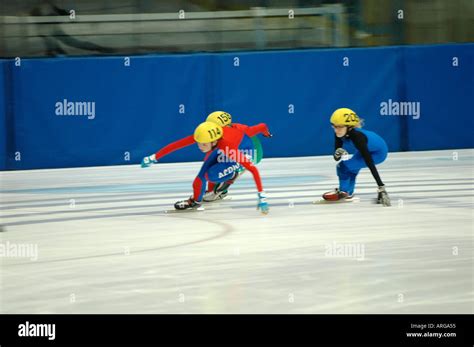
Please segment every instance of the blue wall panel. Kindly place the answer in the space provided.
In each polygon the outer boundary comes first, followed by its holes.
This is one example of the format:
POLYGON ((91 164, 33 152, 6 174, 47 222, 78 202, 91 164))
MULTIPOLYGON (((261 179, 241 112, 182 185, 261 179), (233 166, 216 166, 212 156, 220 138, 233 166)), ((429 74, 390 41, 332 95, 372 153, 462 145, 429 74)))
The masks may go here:
POLYGON ((220 89, 221 93, 219 106, 232 114, 236 115, 235 120, 248 124, 265 121, 275 136, 270 145, 264 147, 265 154, 273 157, 319 155, 330 153, 333 147, 333 133, 328 118, 337 107, 352 107, 366 120, 367 127, 375 131, 382 131, 389 142, 391 150, 399 150, 399 120, 379 117, 379 105, 373 101, 391 97, 398 98, 396 83, 384 83, 392 78, 397 78, 397 63, 398 57, 393 49, 372 50, 370 55, 365 49, 348 50, 302 51, 257 54, 251 53, 239 55, 240 67, 233 67, 233 54, 226 54, 220 57, 220 75, 226 86, 220 89), (343 59, 346 55, 349 59, 349 66, 343 66, 343 59), (289 113, 289 105, 294 105, 294 114, 289 113))
MULTIPOLYGON (((130 66, 124 66, 124 57, 99 57, 23 59, 21 67, 14 67, 13 60, 3 61, 0 88, 0 130, 4 136, 0 146, 1 169, 20 169, 110 165, 135 163, 168 143, 190 134, 209 112, 220 109, 230 112, 234 117, 234 121, 251 125, 266 121, 274 135, 272 139, 263 139, 265 157, 321 155, 332 153, 333 135, 328 116, 338 107, 351 107, 365 120, 367 129, 377 132, 385 138, 391 151, 473 147, 471 131, 460 131, 460 127, 472 129, 472 116, 466 112, 473 97, 473 44, 427 46, 225 53, 215 54, 166 55, 131 57, 130 66), (422 107, 419 120, 409 116, 381 115, 381 103, 389 100, 419 102, 422 107), (86 116, 62 116, 56 114, 56 103, 65 100, 72 102, 95 102, 95 119, 86 116), (459 67, 452 67, 452 56, 459 57, 459 67), (21 152, 21 161, 14 160, 14 152, 21 152), (126 161, 126 152, 130 152, 130 160, 126 161), (349 65, 343 66, 345 56, 349 65), (180 105, 184 106, 184 113, 180 112, 180 105), (295 113, 289 112, 291 104, 295 113)), ((162 162, 202 160, 203 155, 195 145, 167 156, 162 162)))
POLYGON ((0 170, 5 170, 7 166, 6 164, 7 156, 7 151, 6 147, 7 141, 6 116, 6 112, 7 108, 6 99, 5 100, 6 94, 5 89, 6 83, 5 79, 6 75, 6 61, 0 59, 0 170))
POLYGON ((409 118, 409 150, 423 150, 469 148, 474 147, 473 135, 474 123, 470 104, 474 101, 474 54, 473 45, 448 45, 443 47, 429 46, 420 48, 414 47, 403 48, 406 68, 406 79, 407 101, 420 101, 421 115, 419 119, 409 118), (453 66, 455 56, 458 60, 458 66, 453 66))
MULTIPOLYGON (((92 58, 25 60, 21 69, 14 69, 14 93, 17 100, 15 111, 15 125, 16 149, 22 152, 22 161, 17 163, 15 168, 61 167, 118 164, 126 164, 124 153, 131 152, 131 161, 135 162, 155 148, 162 146, 184 134, 189 134, 205 112, 202 101, 206 91, 203 83, 206 72, 205 57, 199 56, 190 59, 163 57, 133 59, 130 67, 123 67, 123 58, 92 58), (95 102, 95 117, 89 116, 57 116, 55 105, 65 99, 72 102, 95 102), (185 105, 185 114, 179 113, 179 104, 185 105)), ((190 157, 190 151, 173 154, 172 160, 185 160, 190 157)))

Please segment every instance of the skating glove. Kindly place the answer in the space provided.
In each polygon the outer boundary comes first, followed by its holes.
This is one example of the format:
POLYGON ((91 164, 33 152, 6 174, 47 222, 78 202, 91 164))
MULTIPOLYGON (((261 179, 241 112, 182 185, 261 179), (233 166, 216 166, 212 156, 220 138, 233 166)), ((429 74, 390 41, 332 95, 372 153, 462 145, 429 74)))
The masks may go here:
POLYGON ((269 212, 269 208, 268 204, 266 200, 266 195, 264 191, 258 193, 258 201, 257 210, 261 210, 262 214, 266 214, 269 212))
POLYGON ((348 152, 343 148, 338 148, 333 155, 334 159, 337 161, 339 161, 344 155, 348 155, 348 152))
POLYGON ((145 157, 143 159, 141 163, 141 167, 144 168, 151 166, 153 164, 155 164, 159 162, 155 159, 155 155, 153 153, 153 155, 145 157))
POLYGON ((379 186, 378 188, 378 192, 377 203, 382 204, 385 206, 391 206, 391 204, 389 196, 385 189, 385 186, 379 186))

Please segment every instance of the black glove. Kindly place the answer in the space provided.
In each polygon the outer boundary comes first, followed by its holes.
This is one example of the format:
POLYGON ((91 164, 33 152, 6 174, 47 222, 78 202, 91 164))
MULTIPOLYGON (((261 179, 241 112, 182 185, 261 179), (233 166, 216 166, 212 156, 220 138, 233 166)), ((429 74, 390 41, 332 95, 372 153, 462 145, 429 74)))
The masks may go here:
POLYGON ((341 159, 342 157, 343 156, 348 154, 348 152, 343 148, 338 148, 333 155, 334 159, 337 161, 341 159))
POLYGON ((388 194, 385 189, 385 186, 379 186, 378 189, 378 193, 377 202, 378 204, 382 204, 385 206, 391 206, 390 198, 389 198, 388 194))

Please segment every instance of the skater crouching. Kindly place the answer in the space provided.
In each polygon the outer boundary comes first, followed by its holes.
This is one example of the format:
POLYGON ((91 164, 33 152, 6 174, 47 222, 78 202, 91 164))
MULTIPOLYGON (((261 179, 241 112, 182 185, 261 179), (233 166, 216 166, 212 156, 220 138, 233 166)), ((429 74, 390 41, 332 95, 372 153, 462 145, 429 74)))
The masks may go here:
MULTIPOLYGON (((199 148, 202 152, 207 154, 204 162, 198 174, 193 183, 193 194, 188 200, 178 201, 175 205, 175 209, 179 210, 196 209, 200 207, 202 203, 203 196, 206 191, 206 182, 218 183, 233 181, 237 176, 239 167, 242 166, 252 174, 257 187, 258 195, 257 209, 266 214, 270 211, 263 188, 259 172, 255 165, 252 163, 251 156, 244 153, 251 153, 253 149, 253 144, 250 138, 245 132, 235 127, 223 127, 212 122, 206 121, 198 126, 195 130, 192 141, 197 143, 199 148)), ((170 152, 189 145, 189 139, 185 138, 165 147, 152 156, 145 157, 142 162, 142 167, 147 167, 158 162, 159 159, 170 152)), ((265 124, 262 130, 268 131, 265 124)))
POLYGON ((334 159, 339 162, 337 166, 337 175, 339 179, 339 187, 333 191, 323 194, 323 198, 328 201, 337 201, 345 199, 352 199, 355 187, 357 175, 362 168, 368 167, 378 186, 377 203, 387 206, 391 206, 390 199, 388 195, 375 165, 384 162, 388 153, 388 148, 386 142, 377 134, 369 130, 362 129, 362 122, 355 112, 347 108, 339 108, 332 115, 330 121, 335 133, 335 146, 334 159), (342 158, 349 154, 348 151, 354 152, 352 158, 345 160, 342 158))

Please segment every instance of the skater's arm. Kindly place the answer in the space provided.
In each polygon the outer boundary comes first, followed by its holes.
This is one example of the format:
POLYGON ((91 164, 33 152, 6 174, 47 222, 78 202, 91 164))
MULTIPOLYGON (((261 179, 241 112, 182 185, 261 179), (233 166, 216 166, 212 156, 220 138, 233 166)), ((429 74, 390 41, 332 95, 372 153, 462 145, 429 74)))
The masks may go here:
POLYGON ((262 192, 263 191, 263 187, 258 169, 252 163, 248 161, 240 160, 242 161, 236 161, 240 164, 246 169, 252 173, 258 192, 262 192))
POLYGON ((237 147, 232 145, 224 140, 222 140, 218 145, 219 149, 221 149, 224 153, 228 153, 228 158, 235 162, 239 163, 241 165, 247 170, 251 172, 255 181, 258 193, 258 199, 257 210, 260 210, 263 214, 267 214, 269 212, 269 208, 268 204, 266 200, 266 195, 264 191, 263 192, 263 187, 258 169, 254 166, 250 159, 245 155, 243 151, 240 151, 237 147))
POLYGON ((368 142, 367 137, 362 133, 353 130, 350 136, 352 141, 353 141, 354 145, 361 154, 367 166, 370 170, 379 187, 384 185, 380 177, 377 169, 375 165, 371 154, 368 149, 367 142, 368 142))
POLYGON ((174 142, 164 147, 155 153, 155 159, 158 160, 163 157, 179 149, 186 147, 195 143, 195 141, 193 135, 191 135, 187 137, 174 142))
POLYGON ((335 151, 333 155, 333 157, 335 161, 339 161, 342 157, 343 156, 347 154, 347 152, 346 150, 342 148, 343 144, 343 140, 335 135, 335 151))
POLYGON ((269 131, 268 127, 265 123, 261 123, 254 126, 250 126, 246 129, 245 134, 250 137, 252 137, 256 135, 261 134, 266 137, 270 137, 271 135, 269 131))
POLYGON ((269 131, 268 127, 265 123, 261 123, 254 126, 249 126, 242 124, 238 123, 234 123, 233 122, 232 127, 237 129, 245 133, 247 136, 252 137, 261 134, 266 137, 271 137, 271 133, 269 131))
POLYGON ((333 149, 337 150, 338 148, 342 148, 343 144, 343 143, 342 139, 338 137, 335 134, 335 148, 333 149))

